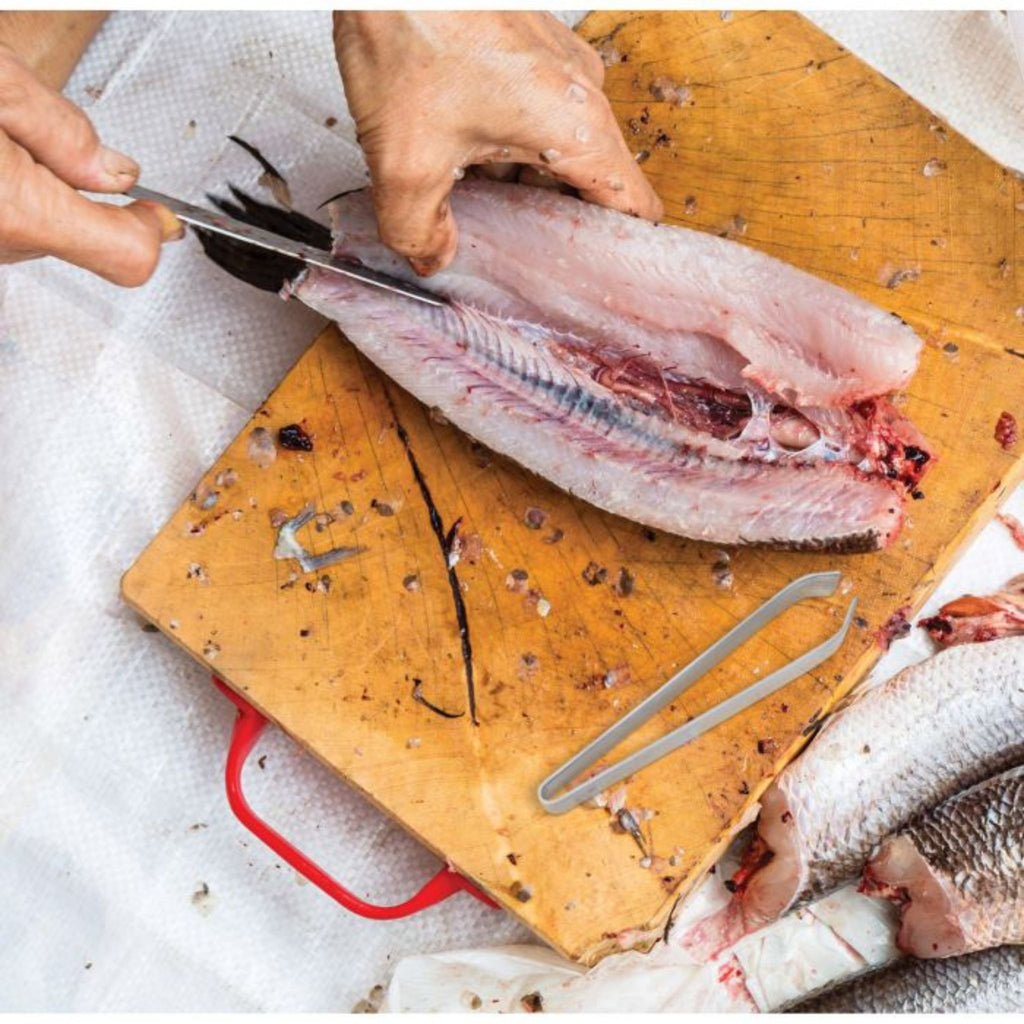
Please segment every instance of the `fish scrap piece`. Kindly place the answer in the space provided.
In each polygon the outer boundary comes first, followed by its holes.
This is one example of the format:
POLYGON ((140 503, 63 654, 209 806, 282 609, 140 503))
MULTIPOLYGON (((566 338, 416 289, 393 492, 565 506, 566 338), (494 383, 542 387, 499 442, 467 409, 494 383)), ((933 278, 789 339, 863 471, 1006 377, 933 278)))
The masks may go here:
POLYGON ((948 959, 904 959, 883 970, 863 975, 847 983, 792 1007, 791 1013, 987 1013, 1020 1011, 1024 1006, 1024 946, 1005 946, 948 959))
POLYGON ((999 513, 994 517, 1004 525, 1009 532, 1012 539, 1018 548, 1024 551, 1024 523, 1014 516, 1008 513, 999 513))
POLYGON ((295 559, 304 573, 316 572, 345 559, 364 553, 367 549, 362 546, 343 546, 334 548, 319 554, 312 554, 302 545, 297 536, 297 531, 313 520, 316 514, 313 506, 307 506, 297 515, 284 521, 279 525, 274 554, 275 559, 282 560, 295 559))
MULTIPOLYGON (((870 551, 891 543, 902 525, 904 500, 934 456, 926 441, 884 395, 907 385, 916 368, 922 343, 906 323, 855 295, 739 243, 697 231, 643 222, 546 189, 473 180, 457 186, 450 200, 461 231, 458 254, 448 269, 430 278, 429 287, 451 301, 441 308, 410 301, 327 271, 309 268, 284 289, 337 323, 356 346, 394 380, 480 442, 597 506, 655 528, 720 544, 754 544, 842 552, 870 551)), ((366 189, 339 197, 331 206, 336 255, 412 281, 407 263, 379 242, 370 193, 366 189)))
POLYGON ((877 843, 924 810, 992 775, 1024 762, 1024 637, 1010 637, 988 643, 954 647, 906 669, 831 717, 807 750, 781 773, 762 798, 756 836, 732 881, 734 897, 715 920, 703 921, 695 931, 693 944, 717 949, 772 921, 794 907, 821 896, 859 875, 877 843))
POLYGON ((956 956, 1009 943, 1024 943, 1024 767, 1017 767, 959 793, 922 815, 884 842, 865 868, 861 891, 895 901, 902 919, 896 943, 902 951, 924 959, 956 956))
POLYGON ((937 614, 921 621, 920 626, 925 629, 936 643, 943 647, 951 647, 967 643, 985 642, 1003 637, 1024 634, 1024 576, 1018 576, 1005 585, 1003 589, 993 594, 981 597, 968 594, 947 603, 940 608, 937 614))

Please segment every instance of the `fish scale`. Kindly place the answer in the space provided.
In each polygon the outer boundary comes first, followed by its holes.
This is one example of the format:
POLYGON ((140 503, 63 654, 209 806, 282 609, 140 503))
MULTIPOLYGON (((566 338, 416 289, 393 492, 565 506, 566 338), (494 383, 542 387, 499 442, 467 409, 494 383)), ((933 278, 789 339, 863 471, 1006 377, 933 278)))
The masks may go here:
POLYGON ((918 816, 896 835, 887 839, 866 867, 864 890, 897 900, 902 923, 897 940, 901 949, 920 957, 936 957, 964 953, 1005 943, 1024 941, 1024 767, 1017 767, 981 782, 918 816))
POLYGON ((969 1013, 1018 1012, 1024 1007, 1024 947, 1006 946, 943 960, 903 960, 883 970, 859 977, 839 987, 798 1004, 792 1010, 799 1013, 969 1013))

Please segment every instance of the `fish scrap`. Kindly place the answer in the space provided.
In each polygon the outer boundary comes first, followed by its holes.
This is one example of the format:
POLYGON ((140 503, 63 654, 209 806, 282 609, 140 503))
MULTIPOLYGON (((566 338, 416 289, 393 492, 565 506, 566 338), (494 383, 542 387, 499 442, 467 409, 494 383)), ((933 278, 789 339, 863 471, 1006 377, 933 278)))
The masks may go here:
POLYGON ((981 597, 968 594, 947 603, 940 608, 937 614, 921 621, 920 626, 926 629, 933 641, 942 647, 952 647, 967 643, 987 642, 999 638, 1024 634, 1024 576, 1018 576, 1005 585, 1003 589, 993 594, 981 597))
POLYGON ((319 554, 311 554, 297 538, 297 531, 313 520, 316 514, 312 506, 307 506, 302 512, 280 524, 274 552, 275 559, 284 560, 293 559, 298 562, 304 573, 316 572, 338 562, 365 552, 366 548, 362 546, 341 546, 319 554))
POLYGON ((866 866, 861 891, 892 900, 899 908, 901 923, 897 939, 898 949, 923 959, 956 956, 1009 943, 1024 943, 1024 766, 996 776, 954 796, 920 816, 884 842, 866 866))
POLYGON ((711 953, 785 914, 789 910, 828 893, 859 875, 877 843, 916 816, 959 792, 1024 761, 1024 636, 950 648, 906 669, 831 717, 808 749, 782 772, 763 796, 755 836, 732 880, 733 900, 713 919, 704 920, 694 931, 691 944, 711 953))

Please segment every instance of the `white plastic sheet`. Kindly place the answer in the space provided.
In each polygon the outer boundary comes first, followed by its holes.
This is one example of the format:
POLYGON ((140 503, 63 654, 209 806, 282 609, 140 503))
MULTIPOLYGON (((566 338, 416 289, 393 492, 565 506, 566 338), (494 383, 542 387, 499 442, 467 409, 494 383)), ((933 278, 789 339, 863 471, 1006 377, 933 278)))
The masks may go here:
MULTIPOLYGON (((471 957, 405 961, 392 1003, 410 1009, 466 1008, 461 963, 472 966, 476 994, 515 1006, 524 984, 543 989, 549 1008, 644 1009, 734 1006, 709 972, 679 962, 626 955, 585 974, 544 952, 484 953, 478 948, 530 941, 523 928, 463 895, 411 921, 377 924, 348 915, 282 865, 235 822, 225 804, 220 775, 233 712, 203 671, 160 635, 145 632, 117 597, 118 579, 316 333, 322 321, 308 310, 252 290, 208 266, 191 238, 168 248, 155 279, 143 289, 127 293, 50 260, 0 269, 0 492, 4 514, 0 564, 0 748, 5 756, 0 781, 0 1010, 348 1010, 406 958, 460 948, 478 949, 471 957)), ((232 132, 263 148, 288 176, 298 208, 310 211, 332 193, 365 180, 332 57, 327 13, 135 13, 112 17, 68 87, 109 142, 141 160, 144 184, 198 202, 230 180, 260 195, 255 162, 225 139, 232 132)), ((406 896, 438 866, 433 857, 280 735, 272 731, 260 745, 265 767, 250 766, 245 779, 256 808, 360 894, 386 902, 406 896)), ((1000 526, 994 526, 944 594, 995 586, 1024 564, 1000 526)), ((908 640, 897 645, 889 661, 898 662, 915 650, 908 640)), ((758 955, 764 977, 772 971, 770 949, 758 955)), ((904 71, 923 57, 908 50, 904 71)))

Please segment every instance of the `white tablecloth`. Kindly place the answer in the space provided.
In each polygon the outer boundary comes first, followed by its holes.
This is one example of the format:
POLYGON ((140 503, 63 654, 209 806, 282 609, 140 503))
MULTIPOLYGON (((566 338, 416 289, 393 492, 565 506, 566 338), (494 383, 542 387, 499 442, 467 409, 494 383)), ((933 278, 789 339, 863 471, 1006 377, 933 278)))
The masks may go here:
MULTIPOLYGON (((204 671, 159 634, 148 633, 118 599, 118 579, 317 331, 320 321, 310 311, 251 289, 208 266, 192 238, 169 248, 152 283, 127 293, 50 260, 0 269, 0 426, 4 535, 0 565, 0 747, 5 755, 0 781, 0 1002, 1 1010, 347 1010, 390 975, 395 962, 406 955, 530 940, 509 918, 462 896, 418 918, 383 925, 348 915, 282 865, 235 822, 225 803, 220 776, 233 714, 204 671)), ((298 208, 310 210, 332 193, 365 180, 331 55, 329 15, 321 13, 139 13, 114 15, 86 56, 68 89, 111 143, 141 160, 144 184, 197 201, 230 180, 258 193, 258 168, 225 137, 234 132, 266 150, 288 175, 298 208)), ((250 767, 246 782, 257 808, 360 893, 386 902, 408 894, 438 866, 430 855, 280 735, 263 740, 264 768, 250 767)), ((998 585, 1022 559, 998 528, 990 530, 955 587, 998 585)), ((1008 136, 993 105, 981 142, 1021 167, 1020 135, 1008 136)), ((875 54, 877 66, 906 85, 932 56, 909 47, 888 70, 886 54, 875 54)), ((860 36, 855 16, 823 18, 840 38, 860 36)), ((1006 42, 994 15, 981 26, 1006 42)))

